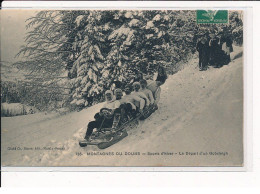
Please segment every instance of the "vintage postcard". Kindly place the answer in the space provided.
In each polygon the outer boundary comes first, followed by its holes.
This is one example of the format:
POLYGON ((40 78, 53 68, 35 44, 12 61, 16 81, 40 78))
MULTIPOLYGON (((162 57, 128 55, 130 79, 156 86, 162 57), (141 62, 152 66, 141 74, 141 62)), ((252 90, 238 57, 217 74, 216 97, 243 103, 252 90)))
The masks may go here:
POLYGON ((243 116, 243 47, 244 15, 243 10, 144 10, 137 9, 129 10, 38 10, 6 9, 1 11, 1 158, 3 167, 214 167, 244 167, 243 116))

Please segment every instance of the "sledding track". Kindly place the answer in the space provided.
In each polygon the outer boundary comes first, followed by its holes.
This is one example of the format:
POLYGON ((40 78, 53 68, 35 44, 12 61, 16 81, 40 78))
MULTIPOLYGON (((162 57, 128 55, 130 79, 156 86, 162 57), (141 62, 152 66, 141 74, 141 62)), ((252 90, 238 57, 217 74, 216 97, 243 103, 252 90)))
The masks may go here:
MULTIPOLYGON (((92 119, 94 114, 99 110, 101 104, 96 105, 80 112, 54 118, 51 117, 41 122, 40 128, 36 129, 36 123, 33 127, 30 121, 16 132, 19 118, 3 118, 2 121, 2 161, 3 165, 8 165, 21 166, 25 165, 40 166, 90 166, 94 165, 109 166, 177 166, 189 166, 193 164, 197 164, 202 166, 214 164, 218 166, 227 165, 241 165, 243 161, 242 151, 243 97, 243 82, 242 71, 243 73, 242 56, 233 60, 230 64, 219 69, 211 68, 207 71, 198 72, 197 65, 197 59, 191 60, 185 65, 184 69, 171 76, 162 87, 161 99, 159 103, 159 109, 144 121, 140 121, 139 127, 128 131, 128 136, 116 144, 104 150, 100 150, 94 146, 89 146, 81 149, 78 145, 78 140, 83 137, 86 129, 79 126, 84 126, 92 119), (38 146, 65 147, 63 151, 58 150, 52 151, 25 151, 21 152, 15 151, 11 152, 7 151, 7 147, 11 145, 9 142, 17 142, 17 146, 24 146, 33 147, 38 146), (227 152, 228 154, 224 156, 209 156, 173 155, 162 156, 155 155, 162 152, 176 153, 183 152, 227 152), (85 153, 98 153, 96 152, 104 153, 114 152, 114 155, 101 156, 90 156, 85 153), (75 154, 79 152, 83 153, 82 157, 75 154), (124 155, 115 155, 118 152, 124 155), (31 133, 35 135, 31 139, 31 133), (125 155, 126 152, 132 155, 125 155), (139 151, 141 155, 136 155, 139 151), (154 155, 148 155, 149 152, 154 155)), ((241 52, 241 48, 235 47, 235 51, 234 56, 241 52)))

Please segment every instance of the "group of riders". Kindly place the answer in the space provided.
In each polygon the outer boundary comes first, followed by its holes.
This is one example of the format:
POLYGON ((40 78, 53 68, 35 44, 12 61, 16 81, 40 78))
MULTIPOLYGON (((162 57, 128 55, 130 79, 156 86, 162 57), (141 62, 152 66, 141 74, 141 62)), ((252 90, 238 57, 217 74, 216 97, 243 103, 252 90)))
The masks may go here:
POLYGON ((159 65, 157 77, 154 81, 148 81, 142 78, 142 75, 139 80, 135 80, 132 84, 128 84, 124 87, 124 91, 120 88, 116 87, 112 90, 107 90, 105 93, 105 103, 98 113, 95 113, 94 120, 89 122, 87 128, 86 134, 84 138, 87 141, 89 141, 94 129, 109 128, 112 132, 117 130, 118 126, 123 123, 126 123, 144 114, 144 110, 152 110, 154 111, 158 109, 158 101, 159 103, 161 89, 160 86, 166 82, 167 76, 165 69, 159 65))

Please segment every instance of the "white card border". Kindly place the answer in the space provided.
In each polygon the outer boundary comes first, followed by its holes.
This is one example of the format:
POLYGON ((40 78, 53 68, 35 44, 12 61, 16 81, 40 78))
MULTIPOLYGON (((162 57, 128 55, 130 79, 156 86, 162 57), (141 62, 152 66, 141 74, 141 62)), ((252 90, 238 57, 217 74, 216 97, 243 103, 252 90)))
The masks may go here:
MULTIPOLYGON (((147 3, 149 4, 149 8, 157 8, 167 3, 170 8, 171 6, 178 7, 184 7, 190 10, 192 6, 198 6, 193 9, 201 8, 205 9, 213 6, 218 9, 222 8, 233 7, 229 9, 244 9, 249 10, 254 8, 254 16, 251 10, 249 13, 246 10, 246 16, 244 25, 244 29, 254 29, 249 31, 245 32, 245 38, 244 51, 246 51, 244 54, 244 77, 245 81, 244 90, 244 125, 245 129, 244 138, 245 142, 244 143, 245 167, 217 167, 217 169, 212 171, 227 171, 224 169, 231 168, 236 170, 234 171, 254 171, 253 163, 258 162, 257 164, 259 165, 259 154, 255 153, 256 147, 253 143, 253 98, 253 50, 256 55, 256 45, 253 49, 253 30, 258 29, 258 32, 260 27, 256 26, 257 22, 254 17, 255 17, 255 8, 258 4, 258 11, 260 11, 258 2, 189 2, 134 2, 138 5, 135 7, 131 6, 132 2, 115 2, 118 6, 114 6, 115 9, 120 8, 127 6, 131 8, 128 9, 147 7, 147 3), (252 157, 253 155, 253 148, 254 150, 254 161, 252 157), (255 19, 253 21, 249 18, 255 19), (255 23, 253 28, 253 22, 255 23), (257 159, 255 157, 257 155, 257 159)), ((2 6, 6 8, 13 8, 22 7, 28 9, 33 7, 36 8, 44 8, 52 6, 53 8, 55 3, 55 7, 71 7, 71 3, 75 5, 84 5, 84 7, 95 4, 101 4, 105 7, 110 5, 111 7, 111 2, 67 2, 17 2, 9 1, 7 2, 3 2, 2 6)), ((31 167, 27 167, 22 170, 20 170, 13 168, 13 170, 9 167, 2 167, 2 172, 5 171, 5 168, 10 168, 6 171, 22 171, 26 172, 30 168, 35 172, 31 167)), ((177 168, 181 171, 185 171, 194 167, 163 167, 164 168, 177 168)), ((47 170, 48 171, 63 171, 59 168, 63 167, 57 167, 58 169, 50 167, 52 168, 47 170)), ((206 169, 202 169, 198 170, 199 171, 207 171, 207 169, 215 167, 206 167, 206 169)), ((132 171, 131 167, 119 167, 122 168, 131 168, 127 171, 132 171)), ((257 62, 255 55, 254 56, 254 62, 257 62)), ((108 171, 118 171, 114 170, 108 169, 108 171)), ((151 171, 156 171, 153 167, 151 171)), ((42 168, 50 168, 48 167, 39 167, 42 168)), ((203 167, 195 167, 196 168, 205 168, 203 167)), ((256 38, 256 34, 254 34, 254 38, 256 38)), ((78 169, 82 167, 80 167, 74 167, 78 169)), ((257 134, 259 135, 259 133, 254 133, 254 135, 257 134)), ((77 169, 72 169, 73 172, 77 169)), ((112 168, 110 167, 103 167, 106 168, 112 168)), ((255 141, 256 139, 255 135, 254 137, 255 141)), ((69 171, 68 169, 64 171, 69 171)), ((45 169, 43 171, 47 171, 45 169)), ((78 171, 82 171, 81 169, 78 171)), ((194 169, 193 171, 197 171, 194 169)), ((9 173, 5 173, 6 175, 9 173)), ((259 47, 258 52, 259 54, 259 47)), ((259 13, 258 16, 259 19, 259 13)))

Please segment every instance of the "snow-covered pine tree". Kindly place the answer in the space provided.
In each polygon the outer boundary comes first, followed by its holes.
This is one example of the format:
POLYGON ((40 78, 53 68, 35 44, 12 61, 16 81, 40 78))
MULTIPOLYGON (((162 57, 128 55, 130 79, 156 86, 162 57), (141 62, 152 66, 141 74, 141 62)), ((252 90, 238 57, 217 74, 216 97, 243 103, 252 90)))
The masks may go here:
POLYGON ((151 79, 159 64, 165 67, 170 74, 178 71, 178 63, 187 59, 195 50, 198 34, 204 31, 218 31, 225 27, 231 30, 237 40, 241 40, 243 36, 241 29, 242 15, 230 14, 231 25, 197 25, 195 19, 195 11, 182 10, 178 11, 174 10, 109 10, 102 11, 92 10, 76 10, 71 11, 63 10, 59 11, 40 11, 36 16, 29 19, 28 28, 34 28, 28 34, 26 40, 27 44, 21 50, 18 54, 23 54, 27 57, 25 61, 17 62, 16 66, 30 71, 32 75, 38 74, 38 76, 27 76, 34 80, 35 88, 54 88, 40 94, 39 98, 43 98, 51 99, 54 93, 60 93, 64 92, 64 88, 70 88, 70 98, 66 100, 72 105, 83 107, 91 105, 94 102, 100 102, 103 98, 104 91, 110 88, 111 84, 115 81, 120 81, 124 84, 131 82, 138 72, 143 73, 145 78, 151 79), (70 85, 66 85, 65 81, 57 82, 57 77, 68 77, 70 80, 70 85))
POLYGON ((74 63, 70 73, 75 76, 72 80, 73 90, 72 103, 81 106, 85 106, 95 98, 98 102, 102 97, 103 92, 109 88, 114 81, 121 81, 123 85, 132 81, 137 72, 142 72, 146 78, 151 78, 156 70, 158 65, 162 65, 170 70, 174 64, 172 61, 179 61, 184 57, 185 51, 191 51, 189 46, 187 50, 183 46, 188 40, 192 43, 193 34, 190 34, 188 39, 183 36, 179 36, 180 33, 191 33, 193 25, 189 28, 189 19, 181 20, 182 16, 176 18, 172 17, 179 14, 171 15, 170 11, 165 11, 151 10, 147 11, 127 10, 116 10, 114 11, 92 11, 87 14, 83 14, 77 17, 75 21, 79 27, 84 26, 78 32, 79 36, 74 43, 76 48, 80 48, 78 59, 74 63), (177 21, 179 26, 175 33, 169 33, 173 25, 171 22, 177 21), (173 44, 177 50, 169 49, 173 44), (185 28, 180 24, 186 22, 185 28))
POLYGON ((72 67, 70 71, 71 76, 72 94, 72 99, 71 104, 83 107, 93 103, 93 101, 99 102, 103 96, 105 85, 104 80, 101 80, 102 75, 102 71, 104 67, 105 56, 109 49, 109 44, 106 39, 106 35, 109 28, 107 22, 109 18, 109 11, 105 12, 95 11, 87 11, 77 17, 74 21, 79 29, 76 36, 73 45, 74 50, 80 49, 77 58, 73 63, 72 67))
POLYGON ((146 59, 144 60, 146 60, 143 64, 143 69, 145 69, 145 73, 150 74, 148 75, 153 75, 156 70, 157 72, 157 67, 160 65, 167 67, 170 65, 170 57, 171 53, 167 52, 169 51, 169 25, 170 19, 168 15, 168 11, 164 10, 163 11, 155 10, 151 10, 143 12, 144 16, 145 23, 142 29, 144 40, 143 45, 144 45, 141 49, 142 56, 139 57, 146 59))
POLYGON ((164 65, 168 62, 167 53, 166 51, 168 46, 167 39, 168 31, 167 33, 168 18, 164 15, 158 11, 149 11, 126 10, 122 11, 118 11, 114 13, 114 17, 112 21, 114 29, 111 33, 108 38, 111 42, 112 47, 107 57, 106 63, 108 66, 105 70, 109 69, 108 74, 115 79, 123 82, 123 86, 126 82, 131 82, 136 74, 140 72, 146 75, 152 75, 156 70, 156 68, 159 64, 164 65))
POLYGON ((178 63, 182 61, 183 62, 185 62, 187 58, 190 54, 195 52, 196 43, 197 41, 196 37, 196 33, 193 32, 196 28, 196 23, 195 19, 196 13, 195 11, 179 10, 180 11, 174 10, 176 11, 169 11, 168 14, 169 19, 170 17, 169 28, 169 48, 168 52, 171 52, 170 57, 172 73, 178 71, 178 63))
POLYGON ((110 22, 111 33, 109 34, 108 39, 111 47, 110 51, 107 56, 104 70, 103 71, 103 76, 110 80, 109 84, 111 85, 114 81, 120 81, 124 84, 129 81, 133 76, 135 72, 139 70, 138 64, 134 64, 135 54, 138 45, 142 43, 141 41, 137 41, 142 38, 138 34, 140 30, 141 21, 138 17, 138 11, 128 10, 119 11, 113 12, 113 17, 110 22))

